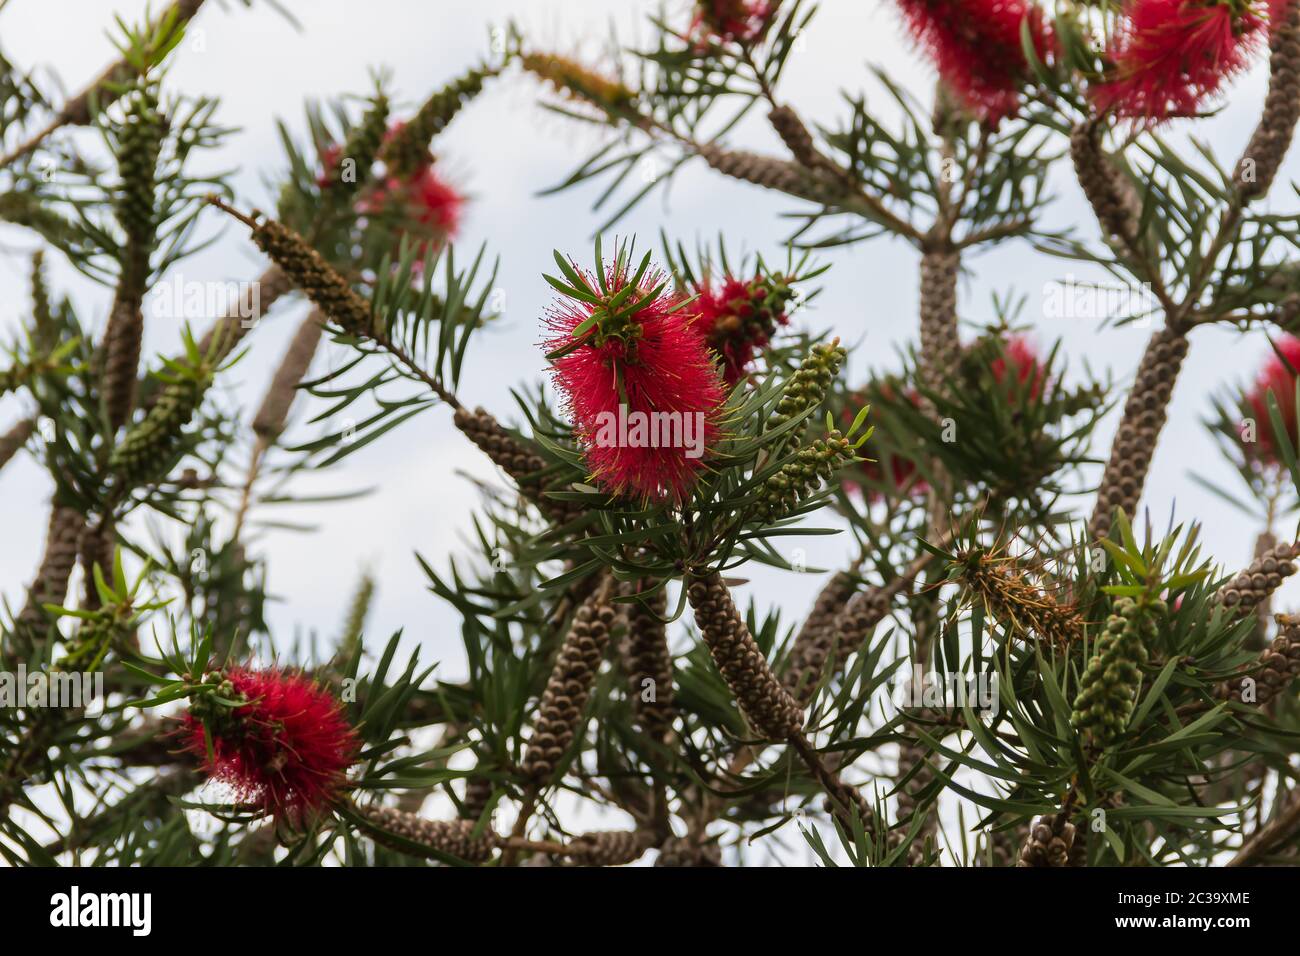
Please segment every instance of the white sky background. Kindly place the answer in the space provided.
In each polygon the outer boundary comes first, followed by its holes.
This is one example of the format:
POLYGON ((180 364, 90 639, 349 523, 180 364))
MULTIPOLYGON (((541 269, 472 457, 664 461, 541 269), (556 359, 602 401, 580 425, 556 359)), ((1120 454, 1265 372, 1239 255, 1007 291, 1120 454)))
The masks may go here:
MULTIPOLYGON (((286 0, 305 28, 301 34, 263 2, 223 9, 213 0, 200 16, 169 74, 169 87, 221 97, 220 121, 242 128, 211 161, 213 168, 236 166, 240 206, 274 207, 264 181, 282 167, 275 118, 302 128, 303 101, 369 91, 372 67, 391 70, 395 99, 408 108, 486 54, 489 28, 516 18, 535 45, 570 53, 598 48, 615 22, 621 37, 646 37, 644 17, 658 6, 644 0, 368 0, 286 0)), ((270 533, 264 540, 276 603, 269 616, 281 647, 297 633, 336 634, 361 567, 375 569, 380 586, 367 631, 372 649, 399 627, 453 678, 463 673, 456 617, 429 593, 412 553, 417 550, 441 570, 462 541, 477 494, 456 471, 491 477, 492 466, 455 430, 447 409, 435 407, 355 455, 319 483, 322 489, 378 487, 362 501, 262 514, 319 524, 316 534, 270 533)), ((538 198, 600 144, 597 133, 538 109, 539 86, 513 72, 491 84, 436 142, 442 169, 472 195, 459 245, 464 256, 483 242, 502 259, 498 285, 506 297, 504 322, 473 341, 460 392, 463 401, 514 417, 508 387, 543 375, 538 319, 551 294, 541 277, 555 247, 587 260, 598 217, 589 207, 600 187, 538 198)), ((1158 519, 1203 520, 1207 549, 1229 567, 1245 563, 1258 529, 1189 479, 1193 470, 1236 491, 1234 476, 1198 419, 1210 412, 1209 394, 1228 381, 1248 379, 1269 349, 1263 333, 1196 331, 1143 501, 1158 519)), ((867 65, 880 66, 928 102, 933 73, 905 41, 892 3, 825 0, 780 89, 809 121, 838 125, 841 89, 884 95, 869 86, 867 65)), ((825 290, 800 321, 862 343, 851 364, 855 380, 871 365, 892 365, 896 349, 917 335, 917 253, 888 237, 825 255, 834 267, 820 280, 825 290)), ((968 259, 958 307, 964 320, 990 320, 993 293, 1027 295, 1026 319, 1044 347, 1059 335, 1073 368, 1109 369, 1121 383, 1128 383, 1150 330, 1100 329, 1097 320, 1049 320, 1041 312, 1050 281, 1084 270, 1013 242, 968 259)), ((667 200, 656 194, 617 227, 656 249, 660 227, 689 246, 725 233, 730 249, 775 252, 788 229, 778 214, 798 207, 788 199, 720 177, 695 160, 680 173, 667 200)), ((0 45, 18 63, 52 65, 70 91, 78 89, 114 57, 107 35, 113 11, 136 23, 146 7, 142 0, 11 0, 0 14, 0 45)), ((19 599, 39 560, 51 484, 29 456, 0 471, 0 587, 11 604, 19 599)), ((252 352, 222 383, 252 413, 302 311, 277 310, 249 340, 252 352)), ((1196 129, 1222 159, 1238 155, 1257 117, 1267 77, 1258 69, 1232 86, 1229 110, 1196 129)), ((178 267, 187 280, 249 280, 261 272, 259 257, 242 229, 228 227, 224 241, 178 267)), ((0 226, 0 321, 7 336, 26 309, 28 234, 0 226)), ((1065 163, 1057 165, 1045 225, 1096 235, 1095 221, 1065 163)), ((762 599, 779 603, 792 618, 804 614, 822 578, 755 569, 762 599)), ((110 296, 58 262, 50 273, 56 292, 72 294, 81 315, 102 325, 110 296)), ((833 567, 853 544, 844 536, 802 540, 812 564, 833 567)), ((731 138, 734 144, 782 155, 779 142, 757 115, 731 138)), ((146 331, 146 354, 174 353, 180 329, 156 323, 146 331)), ((1294 151, 1273 193, 1291 207, 1298 162, 1294 151)), ((0 430, 22 414, 21 398, 0 399, 0 430)), ((1098 433, 1095 449, 1104 456, 1114 425, 1114 414, 1098 433)), ((668 10, 685 18, 690 3, 670 0, 668 10)))

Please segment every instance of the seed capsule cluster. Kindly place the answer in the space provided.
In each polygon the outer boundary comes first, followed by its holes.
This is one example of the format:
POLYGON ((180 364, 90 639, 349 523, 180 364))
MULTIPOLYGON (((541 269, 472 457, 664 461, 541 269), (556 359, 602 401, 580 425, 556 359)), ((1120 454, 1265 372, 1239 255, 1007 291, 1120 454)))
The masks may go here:
MULTIPOLYGON (((627 605, 627 631, 620 648, 624 670, 629 680, 628 692, 637 725, 651 740, 664 742, 671 732, 675 715, 673 700, 673 667, 667 641, 667 627, 663 618, 667 611, 667 589, 661 588, 643 604, 637 602, 627 605), (648 687, 653 689, 653 696, 647 693, 648 687)), ((636 585, 636 592, 648 589, 653 582, 643 581, 636 585)))
POLYGON ((568 844, 568 858, 578 865, 595 867, 618 866, 629 864, 640 858, 653 842, 652 836, 642 831, 594 831, 580 835, 568 844))
POLYGON ((931 755, 927 747, 919 741, 907 740, 900 745, 897 779, 911 775, 904 785, 898 788, 895 795, 900 823, 905 828, 910 828, 918 811, 926 814, 909 850, 909 860, 914 865, 919 864, 924 855, 926 839, 934 834, 937 829, 938 820, 932 806, 921 810, 920 795, 935 779, 935 774, 929 762, 931 755))
POLYGON ((1103 474, 1089 528, 1093 538, 1103 538, 1109 533, 1115 510, 1120 508, 1129 518, 1135 513, 1153 456, 1156 443, 1165 421, 1170 398, 1188 348, 1188 342, 1183 333, 1164 328, 1152 335, 1140 364, 1112 445, 1112 452, 1103 474))
POLYGON ((1247 674, 1219 683, 1215 688, 1216 698, 1249 703, 1247 689, 1253 690, 1253 703, 1260 705, 1268 703, 1300 677, 1300 618, 1278 614, 1279 633, 1269 647, 1265 649, 1247 674))
POLYGON ((808 705, 833 650, 835 655, 833 670, 836 674, 843 673, 849 658, 888 613, 889 597, 878 588, 849 597, 829 626, 820 629, 806 642, 792 650, 788 668, 783 677, 783 685, 803 708, 808 705))
POLYGON ((292 283, 302 290, 313 303, 343 330, 351 334, 364 337, 373 336, 375 329, 370 306, 332 266, 297 233, 275 220, 268 219, 253 227, 252 240, 275 262, 292 283))
POLYGON ((1101 143, 1101 128, 1094 119, 1077 124, 1071 132, 1071 155, 1080 185, 1108 239, 1118 244, 1130 244, 1135 241, 1140 215, 1140 205, 1132 186, 1124 180, 1122 173, 1106 155, 1101 143))
POLYGON ((493 782, 485 777, 469 778, 466 784, 465 794, 461 808, 461 818, 470 820, 477 821, 486 809, 494 791, 493 782))
POLYGON ((521 492, 549 518, 562 526, 582 515, 581 508, 572 503, 557 500, 545 496, 536 476, 546 468, 546 463, 539 455, 523 446, 520 441, 504 429, 491 413, 480 407, 472 411, 459 407, 454 414, 454 424, 496 464, 515 480, 521 492))
POLYGON ((798 699, 801 694, 809 693, 820 677, 830 647, 834 641, 833 630, 836 620, 857 589, 854 575, 841 571, 833 575, 816 598, 814 605, 792 644, 786 660, 782 681, 786 689, 798 699))
POLYGON ((16 631, 21 636, 31 637, 46 626, 47 616, 43 604, 62 605, 66 597, 69 578, 77 560, 79 543, 85 524, 85 517, 76 509, 55 504, 52 508, 47 530, 45 551, 35 579, 29 590, 29 596, 16 621, 16 631))
POLYGON ((1042 816, 1035 819, 1031 825, 1029 836, 1020 852, 1017 867, 1064 867, 1072 865, 1072 853, 1078 834, 1074 825, 1067 821, 1042 816))
POLYGON ((985 833, 986 844, 980 847, 974 858, 973 863, 975 867, 1011 867, 1018 858, 1019 849, 1023 844, 1024 840, 1017 837, 1016 831, 996 830, 985 833))
POLYGON ((721 848, 714 842, 700 842, 690 837, 674 837, 669 838, 661 845, 654 866, 659 867, 720 867, 722 863, 721 848))
POLYGON ((727 176, 823 205, 832 205, 844 196, 844 184, 823 174, 810 171, 798 163, 741 150, 728 150, 713 144, 704 144, 699 147, 699 153, 712 168, 727 176))
POLYGON ((1094 651, 1080 682, 1080 689, 1074 703, 1070 724, 1102 746, 1109 745, 1122 734, 1132 713, 1141 679, 1140 665, 1148 659, 1147 645, 1154 640, 1157 630, 1157 616, 1168 613, 1163 601, 1156 600, 1144 606, 1130 598, 1120 598, 1115 601, 1105 629, 1094 644, 1094 651))
POLYGON ((253 431, 266 442, 278 437, 285 427, 290 409, 297 394, 299 384, 307 374, 318 347, 323 331, 323 318, 320 313, 313 310, 301 322, 273 377, 272 381, 253 420, 253 431))
POLYGON ((524 774, 539 783, 549 780, 561 763, 563 756, 572 744, 617 618, 617 612, 611 601, 608 581, 586 600, 575 613, 572 625, 561 647, 539 704, 533 735, 528 744, 523 763, 524 774))
POLYGON ((736 700, 744 717, 756 733, 768 739, 783 739, 801 730, 802 710, 776 677, 735 606, 727 588, 717 573, 713 572, 692 579, 687 587, 688 600, 695 614, 696 623, 717 667, 736 700))
MULTIPOLYGON (((359 815, 368 822, 407 841, 429 847, 439 852, 472 863, 482 863, 489 859, 495 847, 495 836, 488 832, 474 837, 475 824, 469 820, 440 821, 428 820, 417 815, 392 808, 373 806, 357 810, 359 815)), ((383 835, 371 832, 375 842, 403 852, 409 852, 409 848, 385 839, 383 835)))
POLYGON ((345 206, 348 192, 362 189, 370 180, 372 167, 382 148, 388 131, 389 103, 385 97, 380 96, 375 99, 358 124, 349 133, 342 145, 332 167, 327 170, 329 191, 322 198, 326 213, 345 206), (344 160, 351 160, 354 177, 345 177, 344 160))
POLYGON ((1233 612, 1236 617, 1244 616, 1268 600, 1286 578, 1296 574, 1295 560, 1300 554, 1300 543, 1275 545, 1267 548, 1244 569, 1219 589, 1216 595, 1218 602, 1233 612))
POLYGON ((1243 162, 1235 172, 1236 184, 1243 198, 1250 199, 1265 195, 1271 186, 1291 143, 1297 123, 1300 119, 1300 3, 1275 4, 1280 19, 1270 28, 1270 78, 1261 119, 1243 155, 1253 166, 1243 162))
POLYGON ((956 310, 957 298, 956 288, 960 265, 960 254, 951 248, 926 249, 922 255, 920 270, 920 370, 923 382, 934 391, 942 391, 959 370, 963 352, 959 336, 956 310))
POLYGON ((808 169, 837 176, 842 175, 838 169, 818 151, 814 139, 797 113, 788 106, 782 105, 773 108, 768 115, 769 122, 796 161, 808 169))

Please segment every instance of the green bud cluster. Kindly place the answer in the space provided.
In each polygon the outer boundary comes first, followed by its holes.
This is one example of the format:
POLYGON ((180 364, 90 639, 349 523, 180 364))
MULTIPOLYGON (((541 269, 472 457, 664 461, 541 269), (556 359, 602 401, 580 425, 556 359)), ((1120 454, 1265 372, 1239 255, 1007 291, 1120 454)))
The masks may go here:
POLYGON ((815 345, 788 383, 778 404, 770 427, 776 428, 801 414, 810 408, 819 407, 824 401, 830 386, 848 354, 836 338, 831 343, 815 345))
POLYGON ((109 469, 126 484, 134 486, 163 477, 172 465, 185 428, 202 400, 210 374, 201 373, 168 384, 144 419, 132 427, 114 448, 109 459, 109 469))
POLYGON ((854 458, 854 447, 852 442, 835 429, 827 435, 796 451, 790 460, 764 482, 759 491, 759 513, 765 521, 775 520, 791 512, 823 483, 829 480, 839 468, 854 458))
POLYGON ((362 576, 349 608, 339 649, 339 659, 345 662, 354 654, 362 639, 366 618, 370 608, 375 588, 375 580, 368 572, 362 576))
POLYGON ((428 148, 430 141, 444 129, 466 104, 482 90, 485 80, 494 75, 497 71, 481 67, 472 69, 433 93, 422 105, 413 117, 391 136, 380 152, 380 157, 390 173, 399 177, 409 177, 433 161, 428 148))
POLYGON ((207 686, 199 688, 191 699, 190 714, 212 727, 222 728, 232 723, 235 708, 229 706, 229 702, 247 702, 246 698, 238 692, 227 676, 220 672, 212 671, 202 675, 202 684, 207 686))
POLYGON ((157 224, 155 197, 158 161, 167 125, 160 111, 156 90, 151 84, 139 86, 125 102, 125 112, 121 126, 117 130, 117 159, 120 181, 115 200, 116 216, 127 238, 126 254, 135 258, 147 257, 155 244, 157 224))
POLYGON ((28 366, 19 364, 7 369, 0 369, 0 395, 20 388, 30 377, 28 366))
POLYGON ((605 77, 570 58, 548 53, 524 53, 519 57, 523 68, 549 83, 558 91, 595 105, 608 113, 623 114, 636 111, 636 93, 617 80, 605 77))
POLYGON ((95 618, 83 621, 73 637, 69 639, 57 666, 64 671, 77 669, 89 672, 96 670, 110 650, 116 649, 120 650, 128 630, 114 609, 105 609, 98 613, 95 618))
POLYGON ((31 287, 32 309, 32 339, 39 351, 48 351, 55 343, 57 331, 55 325, 49 290, 45 277, 43 266, 44 255, 39 249, 32 257, 31 287))
POLYGON ((382 148, 388 129, 389 105, 387 98, 379 94, 374 100, 371 106, 356 127, 352 129, 342 145, 334 168, 327 171, 331 187, 341 186, 357 188, 364 185, 369 178, 369 173, 382 148), (352 182, 346 182, 343 178, 345 160, 352 160, 357 178, 352 182))
POLYGON ((1108 746, 1122 734, 1132 713, 1141 680, 1140 666, 1148 658, 1147 645, 1155 638, 1157 616, 1168 612, 1164 602, 1157 600, 1142 605, 1130 598, 1118 598, 1104 630, 1095 643, 1094 651, 1080 682, 1080 689, 1074 703, 1071 724, 1101 746, 1108 746))

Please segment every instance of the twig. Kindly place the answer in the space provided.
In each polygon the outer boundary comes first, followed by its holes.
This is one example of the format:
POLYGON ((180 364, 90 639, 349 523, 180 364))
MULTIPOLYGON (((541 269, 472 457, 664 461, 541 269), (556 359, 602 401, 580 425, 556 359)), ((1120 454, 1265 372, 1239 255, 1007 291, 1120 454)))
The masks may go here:
MULTIPOLYGON (((5 168, 39 148, 43 142, 66 125, 85 125, 91 121, 90 104, 94 99, 101 110, 120 97, 120 91, 113 89, 113 85, 132 72, 132 68, 126 59, 122 58, 104 69, 98 77, 65 103, 56 116, 45 127, 0 158, 0 168, 5 168)), ((205 0, 175 0, 172 5, 149 25, 155 29, 170 16, 175 15, 177 24, 185 24, 196 15, 205 0)))
POLYGON ((1283 811, 1243 844, 1240 850, 1225 866, 1238 867, 1255 865, 1262 856, 1272 849, 1292 838, 1300 831, 1300 794, 1295 794, 1283 811))

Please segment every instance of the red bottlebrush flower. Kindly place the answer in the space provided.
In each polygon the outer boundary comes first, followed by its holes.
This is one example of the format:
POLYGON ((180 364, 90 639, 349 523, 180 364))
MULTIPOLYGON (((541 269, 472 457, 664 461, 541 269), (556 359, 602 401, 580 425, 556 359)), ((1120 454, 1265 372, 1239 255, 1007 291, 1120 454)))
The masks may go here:
MULTIPOLYGON (((884 496, 878 489, 879 485, 887 480, 897 492, 904 493, 909 497, 924 497, 929 491, 928 483, 917 475, 917 464, 909 458, 891 452, 886 444, 882 444, 878 460, 864 460, 859 465, 864 475, 874 486, 867 491, 868 499, 873 502, 881 500, 884 496), (885 466, 889 466, 886 480, 885 466)), ((890 406, 905 400, 914 408, 921 407, 921 396, 915 389, 909 388, 901 395, 890 382, 886 381, 871 389, 869 394, 861 393, 855 394, 840 416, 846 422, 852 421, 857 409, 867 404, 871 404, 873 417, 878 421, 886 421, 890 414, 890 406)), ((861 486, 849 478, 843 483, 851 491, 860 490, 861 486)), ((876 436, 883 439, 883 432, 877 431, 876 436)))
POLYGON ((325 148, 320 154, 321 169, 317 176, 316 183, 318 187, 323 190, 332 187, 338 178, 336 173, 342 149, 337 143, 325 148))
POLYGON ((1046 372, 1034 347, 1027 337, 1022 335, 1015 335, 1008 338, 1003 344, 1002 354, 990 362, 990 369, 996 382, 1001 384, 1006 380, 1008 368, 1014 373, 1017 384, 1023 386, 1028 383, 1027 398, 1035 401, 1042 393, 1046 372))
POLYGON ((690 31, 692 35, 704 37, 718 43, 733 42, 748 44, 760 38, 767 28, 778 5, 777 0, 699 0, 690 31))
POLYGON ((1296 369, 1300 369, 1300 339, 1287 335, 1276 342, 1277 349, 1286 362, 1276 354, 1271 355, 1262 368, 1254 386, 1245 396, 1244 408, 1254 420, 1254 442, 1246 441, 1242 434, 1243 450, 1248 458, 1268 467, 1281 467, 1282 459, 1279 444, 1268 408, 1267 396, 1271 391, 1278 406, 1281 417, 1293 447, 1297 444, 1298 439, 1295 403, 1296 369))
MULTIPOLYGON (((576 327, 597 313, 605 320, 583 333, 582 344, 553 361, 553 377, 564 398, 593 480, 610 493, 632 495, 646 501, 684 501, 704 466, 704 452, 717 435, 717 413, 725 397, 724 387, 693 312, 679 307, 679 297, 661 290, 652 299, 648 295, 663 283, 662 276, 647 274, 633 295, 616 309, 623 318, 611 321, 609 311, 581 300, 563 299, 551 308, 544 320, 553 334, 544 344, 549 354, 572 344, 576 327), (628 316, 626 310, 639 296, 638 308, 628 316)), ((625 268, 610 271, 605 282, 612 298, 632 282, 625 268)))
POLYGON ((778 327, 788 324, 789 317, 784 308, 794 296, 793 289, 782 280, 759 275, 747 282, 729 275, 716 287, 707 280, 696 285, 697 298, 694 305, 699 317, 699 326, 709 345, 721 357, 724 382, 732 387, 745 376, 758 351, 767 345, 778 327))
POLYGON ((423 255, 429 243, 439 247, 457 234, 465 198, 440 177, 432 164, 406 179, 389 177, 366 199, 363 211, 372 213, 383 211, 394 213, 413 226, 411 233, 422 238, 416 255, 423 255))
POLYGON ((333 696, 306 677, 274 669, 258 670, 236 668, 225 673, 223 693, 248 702, 232 710, 216 705, 204 708, 200 697, 185 717, 181 732, 184 749, 201 759, 209 776, 232 787, 241 801, 252 802, 278 820, 303 821, 330 807, 344 787, 346 770, 355 761, 359 748, 359 738, 344 717, 342 706, 333 696))
POLYGON ((1114 65, 1113 79, 1094 88, 1093 100, 1100 111, 1112 110, 1121 117, 1156 123, 1172 117, 1193 114, 1231 78, 1246 69, 1265 32, 1264 2, 1252 5, 1248 0, 1131 0, 1107 54, 1114 65))
POLYGON ((917 44, 929 54, 942 78, 980 119, 994 124, 1016 112, 1019 105, 1019 90, 1029 71, 1021 41, 1021 24, 1027 17, 1039 57, 1045 59, 1052 43, 1040 9, 1029 0, 899 0, 908 30, 917 44))
MULTIPOLYGON (((408 176, 388 175, 356 203, 356 213, 373 216, 388 215, 396 218, 405 232, 418 241, 416 257, 422 257, 431 243, 437 249, 457 235, 466 199, 458 190, 443 179, 435 169, 434 159, 430 153, 427 161, 408 176)), ((338 181, 338 169, 342 148, 336 144, 324 148, 320 155, 321 169, 317 177, 317 186, 323 190, 333 187, 338 181)), ((406 124, 398 122, 388 128, 384 141, 392 140, 406 124)))

